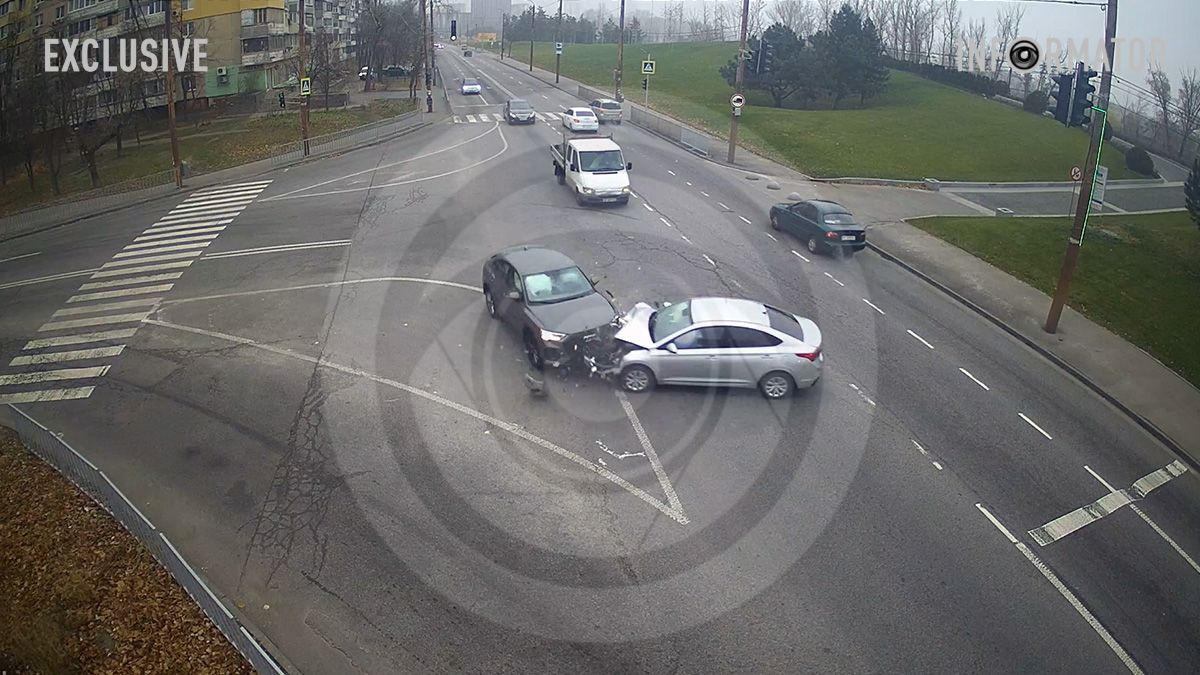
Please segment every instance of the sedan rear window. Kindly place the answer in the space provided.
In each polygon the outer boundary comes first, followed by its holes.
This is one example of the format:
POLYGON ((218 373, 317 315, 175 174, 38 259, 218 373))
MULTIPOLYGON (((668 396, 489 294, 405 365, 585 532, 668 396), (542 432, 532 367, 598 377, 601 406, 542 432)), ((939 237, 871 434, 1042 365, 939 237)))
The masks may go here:
POLYGON ((826 224, 846 225, 855 224, 856 221, 852 215, 848 213, 826 213, 823 220, 826 224))
POLYGON ((770 326, 774 329, 802 341, 805 340, 803 329, 793 316, 769 306, 765 306, 770 326))
POLYGON ((603 102, 599 107, 605 110, 620 110, 621 108, 620 103, 614 102, 603 102))
POLYGON ((577 117, 590 117, 594 116, 593 111, 586 109, 581 109, 574 111, 573 115, 577 117))

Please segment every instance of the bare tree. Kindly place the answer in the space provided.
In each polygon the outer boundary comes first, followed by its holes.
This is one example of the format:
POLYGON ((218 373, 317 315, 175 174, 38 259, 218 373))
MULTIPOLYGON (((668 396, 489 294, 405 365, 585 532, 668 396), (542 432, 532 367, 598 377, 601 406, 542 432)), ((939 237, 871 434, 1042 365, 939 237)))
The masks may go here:
POLYGON ((814 31, 815 19, 814 8, 809 0, 778 0, 772 7, 770 16, 776 22, 786 26, 798 35, 804 36, 811 35, 814 31))
POLYGON ((957 62, 958 48, 962 26, 963 12, 957 0, 947 0, 942 12, 941 19, 942 48, 944 60, 943 65, 948 68, 957 68, 957 62))
POLYGON ((767 0, 751 0, 749 7, 749 13, 747 19, 747 30, 748 36, 761 35, 765 28, 767 0))
MULTIPOLYGON (((978 21, 974 20, 969 21, 966 30, 967 49, 970 50, 983 47, 988 34, 986 19, 980 18, 978 21)), ((985 56, 985 69, 990 58, 988 50, 984 50, 985 56)), ((967 68, 973 68, 975 64, 969 63, 967 68)))
POLYGON ((1161 116, 1161 129, 1166 140, 1164 147, 1169 143, 1173 119, 1172 110, 1172 88, 1168 75, 1159 67, 1151 67, 1148 72, 1147 83, 1161 116))
POLYGON ((1190 138, 1200 125, 1200 82, 1196 70, 1193 69, 1184 73, 1177 96, 1177 108, 1175 112, 1175 119, 1182 138, 1177 156, 1180 160, 1186 161, 1185 152, 1190 138))
POLYGON ((826 30, 829 26, 831 18, 841 4, 841 0, 816 0, 816 14, 815 19, 817 23, 816 30, 826 30))
POLYGON ((1025 11, 1025 7, 1018 3, 1006 3, 999 8, 996 15, 997 27, 997 38, 999 43, 994 66, 994 77, 998 78, 1002 67, 1006 59, 1008 47, 1020 34, 1020 27, 1025 11))

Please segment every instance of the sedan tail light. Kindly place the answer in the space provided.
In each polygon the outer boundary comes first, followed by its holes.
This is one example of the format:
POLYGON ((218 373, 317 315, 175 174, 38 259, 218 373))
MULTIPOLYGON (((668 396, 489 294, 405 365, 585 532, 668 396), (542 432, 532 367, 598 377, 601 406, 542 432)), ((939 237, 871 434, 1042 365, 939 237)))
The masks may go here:
POLYGON ((822 350, 818 349, 810 353, 796 353, 795 356, 802 358, 815 362, 822 350))
POLYGON ((833 240, 834 239, 838 239, 839 235, 836 231, 831 231, 826 233, 826 238, 829 239, 833 240))

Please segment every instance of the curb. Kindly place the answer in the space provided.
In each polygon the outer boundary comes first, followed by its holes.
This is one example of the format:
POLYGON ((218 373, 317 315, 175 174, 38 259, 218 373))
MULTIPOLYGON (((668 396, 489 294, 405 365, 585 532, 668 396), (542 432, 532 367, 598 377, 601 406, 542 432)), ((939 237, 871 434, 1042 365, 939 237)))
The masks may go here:
POLYGON ((265 166, 260 169, 247 169, 247 173, 206 182, 202 178, 226 171, 234 172, 261 162, 270 162, 269 158, 196 176, 196 184, 179 189, 173 189, 161 194, 143 197, 124 204, 105 207, 93 212, 69 217, 63 220, 5 237, 0 237, 0 243, 14 240, 48 231, 94 217, 106 215, 166 198, 179 195, 185 195, 192 191, 211 187, 233 178, 237 179, 258 177, 276 170, 340 155, 401 137, 435 124, 435 121, 421 121, 414 125, 398 131, 388 136, 376 139, 323 155, 306 157, 271 166, 265 166))
POLYGON ((1148 420, 1131 409, 1065 360, 1040 345, 982 307, 893 254, 868 241, 868 247, 887 260, 906 270, 973 311, 1025 345, 1077 380, 1123 413, 1162 444, 1194 470, 1200 471, 1200 458, 1192 456, 1172 438, 1148 420))

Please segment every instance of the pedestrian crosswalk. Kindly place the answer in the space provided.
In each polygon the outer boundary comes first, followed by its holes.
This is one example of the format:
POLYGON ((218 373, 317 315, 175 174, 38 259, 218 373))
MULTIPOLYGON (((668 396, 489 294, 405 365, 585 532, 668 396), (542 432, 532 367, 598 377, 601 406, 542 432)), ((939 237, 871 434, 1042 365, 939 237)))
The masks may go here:
POLYGON ((221 233, 272 181, 264 180, 210 188, 193 193, 104 264, 37 330, 37 336, 24 344, 19 355, 0 368, 0 405, 88 398, 113 364, 104 362, 123 354, 127 341, 135 335, 142 321, 150 316, 183 273, 221 233))
MULTIPOLYGON (((453 120, 454 124, 475 123, 486 123, 507 122, 505 116, 501 113, 476 113, 465 115, 454 115, 453 120)), ((552 113, 535 112, 536 118, 541 121, 553 123, 557 123, 561 122, 561 118, 558 114, 552 113)))

